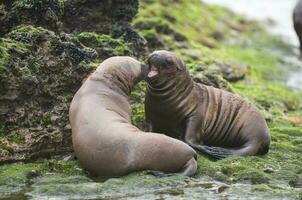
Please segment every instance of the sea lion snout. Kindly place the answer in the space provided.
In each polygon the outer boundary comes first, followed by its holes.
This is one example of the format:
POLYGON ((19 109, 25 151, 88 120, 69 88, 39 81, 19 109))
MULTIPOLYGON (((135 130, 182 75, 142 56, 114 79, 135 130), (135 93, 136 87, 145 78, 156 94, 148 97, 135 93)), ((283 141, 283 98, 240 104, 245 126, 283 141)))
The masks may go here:
POLYGON ((153 78, 158 75, 160 74, 161 62, 161 56, 159 55, 155 52, 154 52, 150 54, 147 59, 148 72, 147 76, 148 80, 149 78, 153 78))
POLYGON ((147 62, 149 72, 145 80, 146 80, 150 87, 158 87, 158 85, 161 85, 169 79, 170 76, 173 80, 177 77, 187 73, 185 63, 174 53, 169 51, 163 50, 159 50, 153 52, 149 55, 146 64, 147 62))

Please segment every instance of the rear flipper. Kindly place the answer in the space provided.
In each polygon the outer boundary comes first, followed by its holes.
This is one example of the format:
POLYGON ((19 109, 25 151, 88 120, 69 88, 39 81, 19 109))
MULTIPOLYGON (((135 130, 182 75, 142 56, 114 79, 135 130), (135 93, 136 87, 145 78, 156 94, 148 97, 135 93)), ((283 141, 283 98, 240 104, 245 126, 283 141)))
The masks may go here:
POLYGON ((220 147, 208 146, 204 145, 188 144, 197 151, 206 155, 212 158, 217 159, 222 159, 230 156, 234 156, 236 155, 235 152, 237 150, 228 149, 220 147))
POLYGON ((178 175, 188 176, 192 176, 196 173, 197 169, 197 165, 196 156, 195 158, 191 158, 185 165, 181 171, 177 173, 165 173, 160 171, 148 170, 145 172, 148 174, 150 174, 157 177, 166 177, 178 175))
POLYGON ((192 144, 193 143, 189 144, 192 148, 212 158, 217 159, 221 159, 232 156, 250 156, 259 154, 262 155, 266 154, 268 152, 269 144, 269 143, 261 148, 259 148, 259 144, 255 143, 250 143, 245 145, 240 148, 233 149, 229 149, 221 147, 208 146, 204 145, 200 145, 192 144))
POLYGON ((212 158, 219 159, 221 159, 234 155, 234 151, 236 151, 236 150, 221 148, 223 147, 216 147, 204 145, 201 145, 198 143, 197 134, 201 128, 201 124, 200 122, 202 121, 201 116, 199 113, 195 114, 196 115, 193 115, 187 119, 187 126, 185 135, 184 140, 187 144, 197 151, 206 155, 212 158))

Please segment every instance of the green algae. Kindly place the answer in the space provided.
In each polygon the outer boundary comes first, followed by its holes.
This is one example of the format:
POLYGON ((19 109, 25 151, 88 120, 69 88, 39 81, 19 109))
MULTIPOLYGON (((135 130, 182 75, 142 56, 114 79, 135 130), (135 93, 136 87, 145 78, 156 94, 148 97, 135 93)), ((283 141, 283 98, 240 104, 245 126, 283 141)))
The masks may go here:
POLYGON ((6 135, 5 128, 4 123, 3 125, 0 121, 0 137, 2 137, 6 135))
POLYGON ((24 186, 25 187, 29 180, 29 174, 38 172, 40 170, 40 166, 36 164, 9 164, 11 165, 6 165, 0 166, 0 176, 1 174, 0 181, 0 196, 3 197, 8 196, 14 193, 17 193, 23 190, 24 186))
POLYGON ((16 25, 24 23, 25 24, 39 24, 40 26, 44 26, 50 28, 57 29, 60 25, 60 19, 63 15, 63 8, 62 1, 54 0, 42 0, 44 1, 36 0, 29 0, 27 1, 19 0, 13 2, 11 6, 9 6, 10 10, 9 17, 5 18, 4 23, 5 28, 1 31, 6 31, 16 25))
POLYGON ((87 175, 86 171, 82 170, 79 165, 78 161, 68 161, 68 162, 57 160, 48 160, 43 162, 43 167, 44 171, 48 171, 54 173, 61 174, 65 176, 70 176, 83 175, 87 175))
POLYGON ((26 52, 28 51, 27 46, 27 45, 20 42, 9 39, 4 38, 0 38, 0 72, 5 72, 8 62, 12 53, 14 53, 14 51, 21 54, 26 52))
MULTIPOLYGON (((74 161, 45 160, 40 162, 32 163, 21 163, 2 165, 0 167, 0 199, 7 197, 18 197, 22 196, 21 194, 29 190, 30 186, 37 181, 40 177, 45 177, 46 180, 51 179, 51 183, 62 184, 67 183, 69 179, 73 181, 70 182, 75 183, 80 182, 80 180, 85 180, 89 179, 86 174, 83 170, 79 168, 78 162, 74 161)), ((44 182, 40 182, 40 184, 47 184, 44 182)))
POLYGON ((147 125, 145 120, 144 103, 145 97, 145 93, 146 83, 144 82, 140 82, 140 83, 136 85, 131 94, 130 98, 132 113, 132 117, 131 119, 133 124, 143 130, 147 130, 147 125))
MULTIPOLYGON (((133 23, 141 35, 146 39, 149 50, 164 48, 174 51, 184 59, 192 74, 205 76, 209 83, 217 82, 217 87, 231 90, 257 106, 266 118, 271 131, 272 139, 270 152, 263 156, 239 157, 232 157, 217 161, 211 160, 201 155, 198 156, 198 173, 192 178, 175 176, 164 178, 157 178, 141 173, 136 173, 120 178, 99 181, 88 176, 85 171, 81 170, 77 162, 67 162, 52 160, 42 163, 13 165, 1 167, 0 173, 4 169, 2 182, 5 186, 5 180, 13 180, 11 184, 16 190, 11 187, 2 190, 16 193, 24 189, 28 181, 33 188, 25 194, 31 197, 39 198, 54 197, 63 199, 69 196, 76 198, 142 198, 169 197, 174 196, 186 198, 200 197, 227 198, 248 198, 252 196, 267 199, 301 199, 302 195, 300 188, 302 170, 301 143, 302 139, 301 126, 295 125, 287 119, 288 114, 302 118, 301 101, 301 93, 293 91, 285 85, 284 78, 285 70, 291 68, 271 49, 280 49, 283 55, 290 55, 290 49, 284 42, 260 29, 257 22, 248 21, 220 7, 207 5, 197 0, 165 1, 142 1, 140 11, 133 23), (230 83, 224 80, 220 74, 211 79, 214 73, 211 68, 217 61, 231 63, 242 63, 249 66, 245 79, 234 83, 230 83), (232 32, 236 32, 240 36, 235 43, 229 44, 232 39, 232 32), (220 187, 225 187, 224 183, 229 185, 222 193, 214 192, 220 187), (201 72, 195 69, 199 66, 206 66, 206 70, 201 72), (215 181, 220 181, 215 189, 215 181), (21 173, 15 175, 14 169, 21 173), (12 177, 6 177, 11 173, 12 177), (210 180, 204 180, 207 176, 210 180)), ((108 52, 112 55, 131 55, 131 51, 123 41, 115 39, 108 35, 98 34, 90 32, 84 32, 77 35, 76 39, 86 46, 92 47, 97 50, 100 58, 105 58, 108 52)), ((143 106, 145 85, 141 83, 134 90, 131 96, 132 110, 132 122, 142 129, 146 129, 143 106)), ((10 45, 21 39, 25 34, 38 35, 35 30, 25 27, 9 34, 11 41, 3 41, 10 45)), ((0 45, 0 59, 0 67, 6 65, 9 54, 7 50, 0 45)), ((22 40, 23 44, 17 43, 18 48, 25 50, 29 47, 23 45, 32 41, 22 40)), ((98 65, 91 61, 90 68, 94 68, 98 65)), ((45 124, 50 124, 48 117, 45 124)), ((19 142, 18 138, 11 141, 19 142)))
POLYGON ((163 41, 158 35, 157 31, 154 29, 146 29, 148 30, 144 30, 140 32, 141 36, 147 41, 147 44, 148 48, 152 49, 153 47, 153 49, 161 47, 163 48, 165 45, 163 41))
POLYGON ((77 38, 81 43, 85 45, 93 48, 99 53, 99 57, 103 58, 107 58, 110 54, 112 56, 131 55, 131 51, 127 44, 121 40, 112 38, 112 36, 104 34, 98 34, 91 32, 83 32, 79 34, 78 33, 77 38))
POLYGON ((16 135, 9 135, 7 138, 7 139, 9 142, 13 142, 17 144, 21 144, 20 143, 24 142, 24 137, 18 134, 14 134, 16 135))
POLYGON ((13 153, 13 148, 9 145, 6 143, 2 143, 4 142, 0 141, 0 149, 8 152, 11 154, 13 153))

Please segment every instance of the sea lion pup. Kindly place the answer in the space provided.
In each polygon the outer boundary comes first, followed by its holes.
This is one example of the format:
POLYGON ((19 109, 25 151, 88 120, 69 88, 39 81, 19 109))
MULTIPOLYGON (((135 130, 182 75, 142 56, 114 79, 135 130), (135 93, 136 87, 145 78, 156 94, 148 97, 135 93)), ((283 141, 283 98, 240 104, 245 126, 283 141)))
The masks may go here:
POLYGON ((71 104, 69 113, 72 130, 72 140, 75 153, 82 166, 94 175, 109 177, 122 176, 134 171, 149 170, 158 171, 166 173, 174 173, 178 172, 184 175, 193 175, 197 169, 196 154, 194 150, 185 143, 161 134, 143 132, 131 124, 131 110, 129 101, 129 97, 132 87, 143 78, 144 67, 141 63, 134 59, 129 57, 111 57, 100 64, 96 71, 90 75, 75 95, 71 104))
POLYGON ((153 131, 161 133, 166 133, 172 137, 181 139, 198 151, 218 159, 230 156, 245 156, 259 154, 264 154, 268 152, 270 141, 270 136, 268 128, 264 119, 256 108, 233 94, 229 92, 204 85, 194 82, 190 76, 183 61, 172 52, 164 51, 155 51, 148 58, 149 73, 146 79, 148 84, 146 93, 145 106, 146 119, 151 125, 153 131))
POLYGON ((299 0, 294 9, 293 16, 293 20, 294 28, 298 37, 300 44, 300 52, 302 55, 302 0, 299 0))

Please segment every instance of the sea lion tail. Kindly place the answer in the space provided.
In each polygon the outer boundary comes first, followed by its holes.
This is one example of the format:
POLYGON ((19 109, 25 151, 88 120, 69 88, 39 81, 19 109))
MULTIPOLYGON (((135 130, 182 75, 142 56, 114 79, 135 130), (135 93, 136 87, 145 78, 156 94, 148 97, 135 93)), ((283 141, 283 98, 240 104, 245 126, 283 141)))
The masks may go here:
POLYGON ((199 151, 212 158, 217 159, 222 159, 230 156, 234 156, 234 150, 232 149, 228 149, 220 147, 209 146, 205 145, 199 145, 198 150, 199 151))

